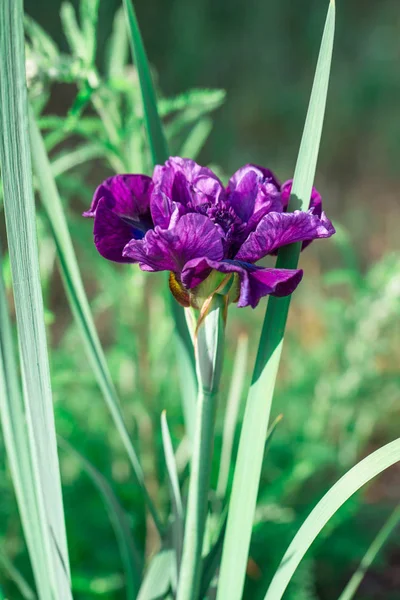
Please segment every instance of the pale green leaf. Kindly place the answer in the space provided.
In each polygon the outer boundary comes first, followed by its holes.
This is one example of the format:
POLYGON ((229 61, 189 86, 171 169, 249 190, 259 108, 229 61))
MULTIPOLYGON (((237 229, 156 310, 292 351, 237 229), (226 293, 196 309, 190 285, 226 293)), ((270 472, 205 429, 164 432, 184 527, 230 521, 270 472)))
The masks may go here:
POLYGON ((400 437, 398 439, 380 448, 365 458, 346 473, 325 495, 312 511, 305 521, 289 546, 271 582, 264 600, 280 600, 298 565, 312 543, 326 524, 345 502, 364 485, 370 481, 377 475, 400 460, 400 437))
MULTIPOLYGON (((272 399, 281 355, 284 333, 291 296, 282 298, 270 297, 261 335, 252 382, 247 401, 233 482, 227 528, 223 552, 217 600, 239 600, 242 596, 252 529, 264 452, 263 451, 267 432, 272 399)), ((323 36, 305 125, 295 171, 290 208, 306 208, 310 197, 315 172, 325 108, 333 44, 335 8, 332 1, 329 7, 323 36)), ((298 263, 300 244, 294 244, 283 248, 278 252, 277 268, 296 268, 298 263)))

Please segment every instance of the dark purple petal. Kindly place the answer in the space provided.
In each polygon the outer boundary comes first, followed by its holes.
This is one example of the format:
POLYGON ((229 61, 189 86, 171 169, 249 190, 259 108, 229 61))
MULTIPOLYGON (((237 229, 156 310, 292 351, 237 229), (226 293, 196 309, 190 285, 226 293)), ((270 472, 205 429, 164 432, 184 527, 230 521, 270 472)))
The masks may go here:
POLYGON ((260 299, 266 295, 283 296, 289 295, 294 291, 301 280, 303 275, 303 270, 291 270, 285 269, 263 268, 238 261, 217 261, 206 258, 198 258, 187 263, 182 272, 182 282, 186 288, 191 289, 198 285, 207 278, 213 269, 223 273, 234 273, 239 276, 240 284, 240 293, 238 303, 238 307, 252 306, 254 309, 258 304, 260 299))
POLYGON ((150 177, 144 175, 124 174, 114 176, 107 179, 96 189, 90 209, 82 214, 86 217, 94 217, 99 202, 101 198, 105 198, 109 208, 115 211, 118 215, 133 218, 143 215, 149 212, 150 204, 150 196, 153 185, 150 177))
MULTIPOLYGON (((312 189, 310 201, 309 205, 309 209, 312 209, 313 214, 317 215, 320 218, 322 214, 322 198, 320 194, 314 186, 312 189)), ((281 186, 282 201, 284 205, 284 209, 286 212, 289 203, 293 180, 288 180, 281 186)), ((302 245, 302 251, 310 244, 312 240, 305 240, 302 245)))
MULTIPOLYGON (((308 209, 314 208, 314 212, 317 216, 321 216, 322 212, 322 199, 320 194, 314 186, 312 189, 310 201, 308 209)), ((289 180, 282 184, 281 189, 281 195, 283 206, 286 211, 289 201, 293 182, 293 180, 289 180)))
POLYGON ((271 211, 280 211, 282 207, 280 195, 280 184, 273 173, 269 170, 249 163, 234 173, 229 182, 228 187, 229 201, 238 216, 246 223, 253 219, 255 226, 264 215, 271 211))
POLYGON ((205 216, 199 214, 191 213, 182 216, 178 221, 175 226, 170 229, 162 229, 158 227, 148 232, 142 240, 131 240, 124 249, 123 255, 139 262, 140 268, 146 271, 154 271, 169 270, 179 274, 187 261, 201 257, 208 257, 213 260, 220 260, 223 256, 223 246, 221 236, 216 226, 205 216))
POLYGON ((172 216, 178 217, 202 204, 209 202, 215 203, 218 199, 224 195, 224 189, 220 180, 210 169, 201 166, 191 160, 178 157, 172 157, 162 166, 156 166, 153 173, 154 189, 151 200, 151 212, 154 223, 165 229, 171 226, 172 216))
POLYGON ((101 198, 97 204, 95 212, 94 229, 94 243, 99 253, 108 260, 124 263, 133 263, 136 261, 122 255, 125 245, 133 238, 132 226, 116 215, 114 211, 109 209, 105 198, 101 198))
POLYGON ((313 208, 306 212, 298 211, 291 213, 281 213, 273 212, 266 215, 261 221, 254 232, 250 234, 241 247, 235 258, 242 261, 249 262, 256 262, 267 255, 272 253, 280 247, 296 242, 329 237, 335 233, 335 228, 323 212, 320 218, 312 213, 313 208))

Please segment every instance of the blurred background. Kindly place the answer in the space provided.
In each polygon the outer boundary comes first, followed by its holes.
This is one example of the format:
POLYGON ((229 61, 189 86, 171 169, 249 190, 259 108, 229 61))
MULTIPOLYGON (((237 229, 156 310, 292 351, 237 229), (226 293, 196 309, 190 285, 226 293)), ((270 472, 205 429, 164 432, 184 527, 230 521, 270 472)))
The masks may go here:
MULTIPOLYGON (((331 241, 313 244, 301 259, 306 275, 292 303, 288 332, 273 411, 275 417, 283 413, 264 463, 245 599, 262 600, 268 582, 293 535, 317 501, 340 476, 365 455, 398 435, 400 388, 400 238, 400 79, 399 6, 397 0, 338 0, 333 64, 316 181, 327 212, 339 231, 331 241)), ((248 161, 272 168, 282 181, 292 177, 311 88, 327 5, 321 0, 286 1, 192 0, 135 0, 137 15, 160 92, 167 98, 196 87, 226 89, 226 100, 213 114, 213 128, 197 159, 200 163, 217 165, 221 174, 230 174, 248 161)), ((116 266, 99 258, 93 246, 91 224, 79 217, 97 184, 110 174, 109 166, 99 159, 76 169, 59 183, 87 289, 132 436, 139 447, 152 492, 162 510, 169 506, 158 418, 165 407, 176 447, 184 434, 174 354, 170 342, 172 324, 168 311, 168 295, 163 278, 116 266)), ((38 221, 43 282, 48 321, 58 431, 110 481, 129 516, 137 546, 147 555, 152 551, 150 534, 145 541, 146 522, 143 504, 121 444, 98 390, 73 323, 54 259, 54 246, 39 207, 38 221)), ((400 470, 394 466, 344 506, 321 535, 301 565, 285 598, 296 600, 336 600, 375 535, 399 500, 400 470)), ((67 525, 76 599, 96 598, 119 599, 125 597, 120 558, 113 532, 99 494, 73 456, 63 449, 61 453, 67 525)), ((265 308, 265 301, 254 311, 231 308, 229 317, 227 358, 215 448, 214 485, 217 479, 226 398, 238 335, 249 336, 247 387, 265 308)), ((400 590, 400 548, 398 535, 393 535, 362 582, 357 598, 395 600, 400 590)), ((0 534, 6 554, 29 581, 31 577, 5 460, 1 459, 0 534)), ((25 0, 26 12, 48 32, 64 53, 69 51, 59 14, 61 3, 57 0, 25 0)), ((73 83, 55 82, 42 114, 66 116, 78 91, 73 83)), ((97 61, 101 74, 118 0, 100 2, 97 61)), ((0 570, 0 582, 9 598, 20 598, 10 569, 0 570)), ((237 443, 243 409, 242 405, 235 438, 237 443)), ((73 137, 63 147, 75 147, 73 137)))

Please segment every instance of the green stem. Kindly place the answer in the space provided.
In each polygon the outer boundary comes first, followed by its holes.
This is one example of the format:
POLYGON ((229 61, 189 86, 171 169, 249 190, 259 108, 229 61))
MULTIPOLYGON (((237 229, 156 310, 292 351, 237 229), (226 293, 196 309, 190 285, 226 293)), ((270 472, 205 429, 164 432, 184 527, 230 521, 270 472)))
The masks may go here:
POLYGON ((389 537, 398 524, 400 519, 400 505, 398 505, 392 513, 373 541, 363 558, 357 570, 352 577, 344 590, 338 600, 352 600, 358 588, 364 577, 366 572, 389 537))
POLYGON ((223 297, 215 295, 209 311, 198 331, 196 349, 196 364, 199 387, 197 403, 196 423, 191 464, 191 474, 189 488, 182 561, 177 594, 177 600, 198 600, 201 571, 201 562, 203 542, 207 516, 207 510, 213 447, 215 419, 218 389, 222 367, 224 340, 223 297))

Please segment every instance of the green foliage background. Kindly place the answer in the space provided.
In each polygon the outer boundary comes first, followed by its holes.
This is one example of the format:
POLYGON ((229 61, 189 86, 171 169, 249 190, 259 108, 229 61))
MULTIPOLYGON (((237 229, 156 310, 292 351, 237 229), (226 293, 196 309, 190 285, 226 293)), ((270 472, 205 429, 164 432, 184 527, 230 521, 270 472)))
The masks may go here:
MULTIPOLYGON (((367 452, 394 438, 398 430, 400 385, 399 358, 400 263, 398 233, 400 218, 400 138, 398 57, 399 8, 394 0, 338 2, 337 35, 317 179, 329 215, 338 226, 338 235, 326 244, 313 244, 301 260, 307 276, 294 298, 273 415, 283 414, 264 464, 246 591, 248 600, 260 598, 291 538, 314 505, 335 480, 367 452)), ((297 3, 272 0, 265 2, 159 0, 149 3, 142 0, 135 3, 146 46, 162 92, 169 97, 194 87, 223 88, 227 93, 224 105, 213 115, 214 126, 198 160, 217 165, 223 176, 249 161, 269 166, 284 180, 292 175, 314 70, 326 5, 319 0, 297 3)), ((98 328, 121 399, 128 428, 139 449, 151 492, 162 513, 168 510, 168 495, 159 416, 166 407, 175 449, 182 438, 184 429, 171 336, 173 324, 167 308, 169 300, 164 278, 108 263, 98 256, 92 244, 91 224, 79 216, 89 204, 94 187, 111 172, 108 162, 99 158, 78 165, 59 181, 71 231, 98 328)), ((56 266, 54 245, 41 207, 38 224, 58 432, 108 478, 128 514, 135 541, 144 557, 154 552, 155 536, 150 526, 145 543, 146 518, 141 494, 99 391, 72 320, 56 266)), ((287 593, 288 600, 335 600, 397 499, 398 473, 394 468, 345 505, 323 533, 303 563, 287 593)), ((101 497, 74 456, 60 449, 68 536, 76 600, 103 598, 114 600, 125 597, 120 555, 101 497)), ((0 538, 3 552, 28 580, 32 580, 3 450, 0 461, 0 538)), ((213 475, 214 488, 217 480, 226 392, 231 374, 235 344, 240 333, 250 335, 249 364, 253 363, 264 305, 253 311, 230 308, 228 326, 228 349, 218 420, 213 475)), ((395 568, 400 552, 395 536, 360 588, 359 599, 396 598, 395 568)), ((26 11, 67 51, 59 17, 60 3, 26 1, 26 11)), ((44 114, 65 116, 76 98, 76 85, 67 82, 54 84, 44 114)), ((101 72, 117 1, 100 2, 97 61, 101 72)), ((4 561, 0 583, 5 598, 20 598, 12 574, 4 561)), ((61 154, 76 147, 79 138, 76 133, 60 146, 61 154)), ((11 283, 6 261, 6 282, 11 283)))

